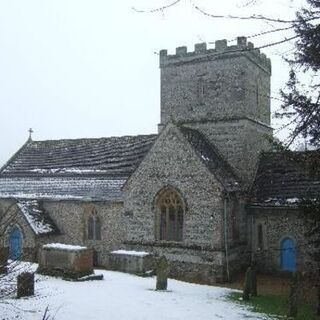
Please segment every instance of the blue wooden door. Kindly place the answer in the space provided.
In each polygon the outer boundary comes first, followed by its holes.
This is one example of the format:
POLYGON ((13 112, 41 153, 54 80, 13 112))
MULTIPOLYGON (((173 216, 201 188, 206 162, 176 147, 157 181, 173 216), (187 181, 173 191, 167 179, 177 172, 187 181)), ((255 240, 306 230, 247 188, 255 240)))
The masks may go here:
POLYGON ((14 228, 13 228, 10 234, 10 259, 15 260, 17 260, 21 258, 22 252, 22 235, 20 230, 16 227, 14 228))
POLYGON ((295 245, 293 240, 289 238, 286 238, 282 241, 281 246, 281 258, 282 270, 287 271, 295 272, 296 270, 296 250, 295 245))

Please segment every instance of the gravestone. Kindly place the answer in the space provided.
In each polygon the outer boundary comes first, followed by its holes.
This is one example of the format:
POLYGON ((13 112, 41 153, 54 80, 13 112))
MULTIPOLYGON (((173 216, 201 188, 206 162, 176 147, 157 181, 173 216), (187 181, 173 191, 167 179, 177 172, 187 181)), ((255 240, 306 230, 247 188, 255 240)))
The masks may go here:
POLYGON ((3 274, 7 273, 7 263, 9 256, 9 252, 8 248, 0 248, 0 274, 3 274))
POLYGON ((253 260, 251 264, 251 292, 252 296, 256 296, 258 295, 257 286, 257 264, 255 260, 253 260))
POLYGON ((34 273, 26 272, 19 274, 17 278, 17 298, 19 298, 34 295, 34 273))
POLYGON ((292 273, 290 281, 290 287, 288 303, 288 316, 291 317, 296 317, 298 312, 298 308, 299 288, 299 283, 298 274, 296 273, 292 273))
POLYGON ((250 298, 251 289, 252 285, 252 272, 251 267, 248 267, 245 276, 244 284, 243 295, 243 299, 244 301, 248 301, 250 298))
POLYGON ((168 278, 169 267, 168 262, 165 256, 162 256, 159 260, 157 266, 157 275, 156 290, 167 290, 167 286, 168 278))

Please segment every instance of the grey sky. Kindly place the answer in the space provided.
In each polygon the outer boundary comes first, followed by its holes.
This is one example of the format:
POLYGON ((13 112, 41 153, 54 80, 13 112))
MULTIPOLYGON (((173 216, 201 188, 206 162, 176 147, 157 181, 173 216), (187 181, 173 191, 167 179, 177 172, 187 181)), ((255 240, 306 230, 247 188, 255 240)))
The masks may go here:
MULTIPOLYGON (((219 39, 232 39, 238 36, 250 35, 280 26, 260 21, 245 21, 207 18, 192 8, 192 1, 184 0, 176 6, 161 13, 145 14, 137 13, 132 10, 133 6, 140 9, 156 8, 172 1, 140 0, 37 0, 21 0, 11 1, 1 0, 0 5, 0 105, 1 109, 0 166, 27 140, 29 127, 34 129, 33 140, 105 136, 156 132, 156 126, 159 121, 160 107, 160 87, 157 51, 164 48, 172 54, 177 46, 186 45, 191 52, 195 43, 202 42, 213 42, 219 39)), ((228 1, 204 0, 194 1, 197 5, 215 14, 228 14, 247 15, 252 13, 292 19, 294 10, 289 7, 290 1, 268 1, 256 0, 252 6, 244 6, 249 0, 228 1)), ((277 96, 278 89, 286 82, 288 69, 280 54, 291 49, 293 45, 287 44, 262 50, 272 59, 273 72, 272 81, 272 95, 277 96)), ((255 38, 251 40, 257 46, 283 39, 285 35, 289 36, 293 33, 287 32, 255 38)), ((273 110, 279 104, 273 100, 273 110)))

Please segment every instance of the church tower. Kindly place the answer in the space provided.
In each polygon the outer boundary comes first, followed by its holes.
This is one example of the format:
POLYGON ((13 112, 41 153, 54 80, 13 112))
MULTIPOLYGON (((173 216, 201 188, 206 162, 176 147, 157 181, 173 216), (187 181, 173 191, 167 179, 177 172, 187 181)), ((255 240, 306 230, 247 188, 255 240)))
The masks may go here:
POLYGON ((178 47, 174 55, 168 55, 166 50, 160 50, 161 88, 161 121, 159 125, 159 130, 169 122, 191 127, 200 130, 216 146, 232 166, 245 183, 249 183, 253 177, 260 152, 269 148, 267 136, 273 135, 270 125, 270 89, 271 61, 243 37, 238 37, 236 45, 228 46, 226 40, 216 40, 214 49, 208 49, 205 43, 196 44, 193 52, 187 52, 187 47, 178 47))

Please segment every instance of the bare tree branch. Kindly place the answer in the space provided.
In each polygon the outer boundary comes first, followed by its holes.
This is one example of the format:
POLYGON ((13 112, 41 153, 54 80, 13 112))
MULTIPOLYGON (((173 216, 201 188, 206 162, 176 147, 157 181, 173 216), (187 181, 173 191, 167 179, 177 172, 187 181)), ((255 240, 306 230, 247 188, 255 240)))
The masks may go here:
MULTIPOLYGON (((296 22, 299 20, 286 20, 278 18, 273 18, 261 15, 256 15, 246 16, 226 15, 221 15, 209 13, 192 2, 191 2, 194 9, 201 13, 202 14, 208 17, 215 18, 229 19, 248 20, 262 20, 271 22, 282 23, 286 23, 291 24, 296 22)), ((320 19, 320 17, 318 16, 307 19, 306 21, 307 21, 315 20, 320 19)))
POLYGON ((154 9, 146 10, 138 9, 134 7, 132 7, 132 10, 136 11, 134 12, 143 13, 153 13, 165 10, 176 5, 180 2, 181 2, 181 0, 177 0, 165 6, 159 7, 154 9))

